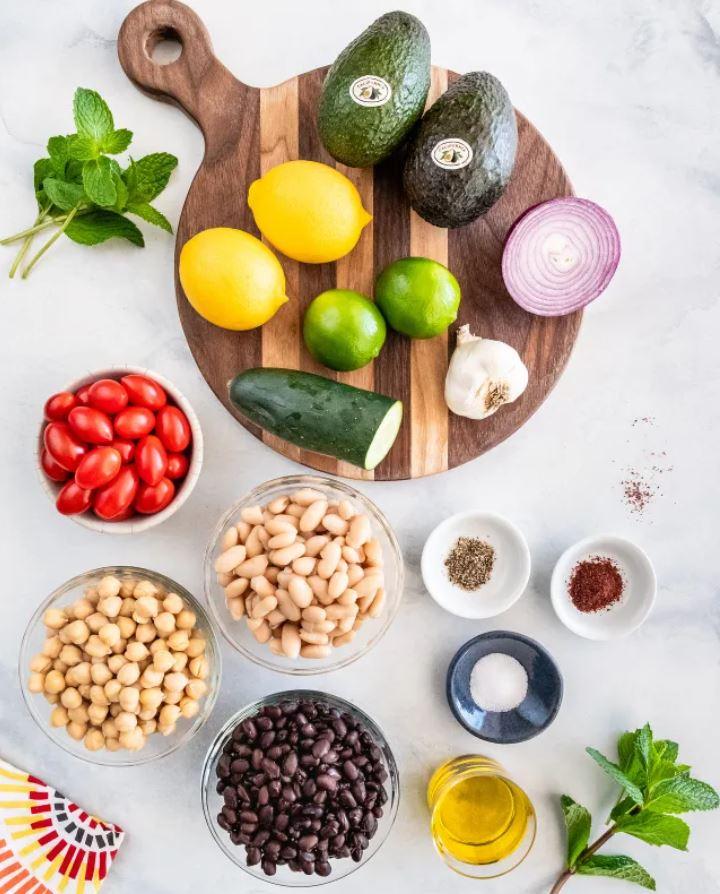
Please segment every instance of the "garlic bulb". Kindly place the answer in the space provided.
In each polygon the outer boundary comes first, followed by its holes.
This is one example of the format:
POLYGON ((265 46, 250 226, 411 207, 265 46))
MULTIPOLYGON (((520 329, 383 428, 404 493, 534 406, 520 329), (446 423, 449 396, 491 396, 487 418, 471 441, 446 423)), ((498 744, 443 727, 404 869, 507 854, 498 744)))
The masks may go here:
POLYGON ((467 324, 458 329, 457 344, 450 361, 445 384, 445 400, 450 410, 455 414, 474 419, 482 419, 491 415, 503 404, 515 401, 526 389, 528 381, 528 371, 516 350, 505 343, 472 335, 467 324))

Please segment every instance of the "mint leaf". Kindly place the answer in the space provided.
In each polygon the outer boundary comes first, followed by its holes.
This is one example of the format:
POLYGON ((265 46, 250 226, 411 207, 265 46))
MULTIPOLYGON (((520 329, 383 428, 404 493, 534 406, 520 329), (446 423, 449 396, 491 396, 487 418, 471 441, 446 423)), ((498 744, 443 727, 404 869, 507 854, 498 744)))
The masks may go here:
POLYGON ((630 797, 625 797, 618 802, 612 810, 609 819, 614 822, 619 817, 630 811, 637 806, 636 802, 630 797))
POLYGON ((43 180, 43 187, 46 194, 53 204, 64 211, 69 211, 84 198, 84 191, 82 185, 71 183, 50 177, 43 180))
POLYGON ((93 202, 101 206, 113 206, 117 199, 117 191, 113 176, 110 160, 106 157, 102 156, 95 160, 85 162, 83 169, 83 185, 88 198, 93 202))
POLYGON ((675 777, 681 775, 686 772, 686 768, 682 766, 666 760, 659 760, 653 765, 648 782, 648 786, 650 791, 661 782, 675 777))
POLYGON ((619 737, 617 745, 619 765, 623 771, 626 771, 630 764, 635 753, 635 745, 636 733, 628 731, 624 733, 619 737))
POLYGON ((651 756, 653 752, 653 735, 649 724, 645 724, 643 728, 637 731, 635 742, 635 750, 645 770, 647 770, 650 764, 651 756))
POLYGON ((131 202, 136 203, 150 202, 164 190, 171 174, 177 165, 178 161, 176 157, 168 153, 153 153, 135 161, 131 160, 131 164, 125 173, 124 178, 128 188, 131 202))
POLYGON ((115 211, 122 212, 127 208, 128 191, 126 186, 119 173, 113 172, 113 180, 115 184, 117 195, 113 208, 115 211))
POLYGON ((44 180, 49 177, 53 176, 55 170, 50 158, 41 158, 34 163, 33 170, 34 189, 37 202, 41 209, 47 206, 50 200, 46 197, 43 186, 44 180))
POLYGON ((75 93, 73 105, 74 118, 76 127, 79 134, 90 137, 99 142, 114 130, 113 117, 108 106, 96 91, 83 88, 78 88, 75 93))
POLYGON ((101 243, 115 237, 123 238, 140 247, 144 246, 144 239, 142 233, 131 221, 119 214, 106 210, 98 210, 74 218, 65 230, 65 234, 75 242, 85 245, 93 245, 101 243))
POLYGON ((675 816, 670 816, 648 811, 644 811, 636 815, 626 815, 618 819, 617 824, 618 830, 638 838, 652 845, 659 846, 666 845, 681 850, 686 850, 690 831, 688 825, 682 820, 675 816))
POLYGON ((701 811, 715 809, 720 805, 720 798, 715 790, 708 784, 682 774, 672 778, 661 781, 653 789, 650 800, 646 803, 646 809, 658 813, 676 814, 692 811, 701 811))
POLYGON ((654 880, 641 865, 630 857, 619 855, 605 856, 596 854, 579 864, 576 869, 578 874, 610 877, 633 883, 650 890, 656 890, 656 884, 654 880))
POLYGON ((591 816, 587 809, 568 796, 564 794, 561 798, 561 803, 567 834, 567 864, 569 868, 574 867, 579 856, 588 844, 591 827, 591 816))
POLYGON ((57 176, 62 178, 64 176, 66 164, 68 160, 68 138, 61 135, 50 137, 47 144, 47 149, 52 165, 57 176))
POLYGON ((67 138, 66 150, 69 158, 82 162, 96 159, 101 154, 97 143, 94 138, 85 135, 77 134, 73 134, 67 138))
POLYGON ((140 217, 146 221, 165 230, 172 234, 172 227, 170 223, 164 215, 150 204, 146 203, 129 203, 127 207, 127 211, 140 217))
POLYGON ((101 148, 103 152, 110 154, 117 154, 126 150, 131 143, 133 134, 129 129, 114 130, 101 140, 101 148))
POLYGON ((619 739, 617 745, 619 760, 619 766, 627 777, 640 788, 645 787, 647 780, 647 772, 639 753, 639 740, 641 729, 624 733, 619 739))
POLYGON ((679 751, 679 747, 677 743, 671 740, 656 740, 654 743, 654 748, 657 758, 676 763, 679 751))
POLYGON ((637 804, 643 803, 643 795, 641 789, 614 763, 608 760, 607 758, 594 748, 586 748, 586 751, 610 777, 614 779, 637 804))

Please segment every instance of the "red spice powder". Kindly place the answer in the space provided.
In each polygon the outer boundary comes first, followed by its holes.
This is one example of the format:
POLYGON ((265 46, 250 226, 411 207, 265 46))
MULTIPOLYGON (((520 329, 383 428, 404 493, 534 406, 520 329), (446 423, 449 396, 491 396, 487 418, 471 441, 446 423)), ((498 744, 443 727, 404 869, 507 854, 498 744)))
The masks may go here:
POLYGON ((607 557, 595 556, 575 564, 570 578, 568 589, 571 600, 578 610, 586 613, 601 611, 609 608, 620 600, 624 587, 623 578, 616 564, 607 557))

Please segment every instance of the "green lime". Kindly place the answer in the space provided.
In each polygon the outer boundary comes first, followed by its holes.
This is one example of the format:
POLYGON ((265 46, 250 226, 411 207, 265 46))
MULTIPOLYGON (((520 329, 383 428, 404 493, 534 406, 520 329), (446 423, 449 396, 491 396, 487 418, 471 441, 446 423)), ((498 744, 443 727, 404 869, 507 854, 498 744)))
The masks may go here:
POLYGON ((445 331, 456 319, 461 297, 461 289, 455 277, 445 266, 433 260, 419 257, 410 257, 397 260, 386 267, 377 279, 375 294, 376 302, 391 328, 409 337, 421 339, 433 337, 445 331))
POLYGON ((303 324, 303 335, 306 346, 315 359, 332 369, 340 371, 354 370, 366 365, 378 355, 386 339, 386 325, 383 317, 373 302, 358 292, 342 289, 333 289, 319 294, 310 304, 305 313, 303 324))

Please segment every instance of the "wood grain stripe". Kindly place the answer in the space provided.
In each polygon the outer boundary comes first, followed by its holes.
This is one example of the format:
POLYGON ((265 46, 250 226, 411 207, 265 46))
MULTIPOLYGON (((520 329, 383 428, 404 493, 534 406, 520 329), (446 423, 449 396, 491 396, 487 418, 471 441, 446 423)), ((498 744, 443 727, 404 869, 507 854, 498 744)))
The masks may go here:
MULTIPOLYGON (((400 157, 395 156, 375 168, 374 177, 373 202, 374 218, 373 222, 374 268, 376 277, 391 261, 410 255, 410 208, 402 188, 402 166, 400 157)), ((375 478, 382 480, 404 479, 410 477, 412 399, 411 394, 410 359, 410 340, 388 329, 388 337, 384 348, 374 364, 374 382, 376 391, 403 401, 404 411, 403 422, 394 445, 385 459, 375 470, 375 478)))
MULTIPOLYGON (((338 288, 355 290, 373 299, 374 283, 373 252, 373 220, 364 229, 354 250, 336 262, 336 280, 338 288)), ((364 207, 369 213, 373 215, 373 169, 349 168, 337 162, 336 168, 351 180, 358 190, 364 207)), ((372 363, 360 369, 338 375, 339 380, 359 388, 374 390, 374 372, 372 363)), ((338 462, 338 474, 347 477, 360 477, 371 481, 375 477, 374 471, 362 470, 343 462, 338 462)))
MULTIPOLYGON (((317 161, 332 166, 334 162, 325 149, 319 137, 315 124, 325 71, 324 69, 318 69, 301 79, 299 86, 299 157, 305 160, 317 161)), ((299 274, 299 287, 298 296, 300 319, 299 343, 300 369, 335 380, 337 377, 334 371, 317 362, 306 349, 302 336, 302 319, 308 305, 320 293, 335 288, 336 282, 336 272, 334 263, 326 264, 301 264, 299 274)), ((316 469, 332 474, 337 474, 338 462, 335 458, 312 453, 305 456, 312 456, 312 464, 316 469)))
MULTIPOLYGON (((299 112, 298 79, 293 78, 277 86, 260 92, 260 162, 261 176, 278 164, 299 158, 299 139, 298 132, 299 112)), ((290 299, 273 318, 262 327, 262 365, 266 367, 282 367, 296 369, 300 367, 300 322, 301 318, 299 298, 300 285, 299 264, 281 255, 281 262, 285 272, 287 294, 290 299)), ((262 438, 265 443, 298 462, 302 461, 300 449, 267 432, 263 432, 262 438)))
MULTIPOLYGON (((410 415, 411 439, 411 478, 442 472, 448 468, 448 411, 444 399, 444 384, 448 362, 448 337, 446 332, 432 339, 415 340, 411 341, 411 411, 410 415)), ((410 252, 412 256, 430 258, 448 266, 448 231, 431 225, 418 216, 415 212, 411 212, 410 231, 410 252)), ((428 106, 447 89, 447 71, 435 68, 432 72, 431 85, 428 100, 428 106)))

